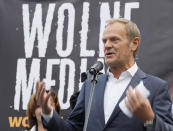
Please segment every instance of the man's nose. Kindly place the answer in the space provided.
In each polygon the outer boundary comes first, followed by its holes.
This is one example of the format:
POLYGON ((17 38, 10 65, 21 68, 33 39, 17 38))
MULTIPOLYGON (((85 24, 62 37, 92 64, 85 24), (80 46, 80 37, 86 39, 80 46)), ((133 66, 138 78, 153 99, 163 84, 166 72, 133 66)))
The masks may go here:
POLYGON ((106 48, 112 48, 112 44, 110 40, 107 40, 104 46, 106 48))

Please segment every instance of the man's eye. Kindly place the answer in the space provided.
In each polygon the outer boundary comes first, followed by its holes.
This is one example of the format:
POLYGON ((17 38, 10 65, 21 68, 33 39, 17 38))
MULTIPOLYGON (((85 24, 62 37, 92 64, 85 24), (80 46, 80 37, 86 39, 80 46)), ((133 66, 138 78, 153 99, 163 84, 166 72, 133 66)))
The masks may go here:
POLYGON ((119 39, 115 38, 111 38, 111 41, 117 41, 119 39))
POLYGON ((102 40, 105 45, 106 41, 107 40, 102 40))

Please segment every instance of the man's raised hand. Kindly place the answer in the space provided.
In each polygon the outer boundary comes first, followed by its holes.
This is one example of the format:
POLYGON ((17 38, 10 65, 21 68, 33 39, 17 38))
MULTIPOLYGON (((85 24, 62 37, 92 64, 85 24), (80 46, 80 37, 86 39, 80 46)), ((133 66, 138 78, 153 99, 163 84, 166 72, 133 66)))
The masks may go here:
POLYGON ((42 109, 42 111, 43 113, 48 115, 48 113, 49 115, 52 109, 52 105, 51 107, 50 100, 49 99, 51 95, 51 91, 47 93, 46 92, 45 86, 44 82, 41 82, 37 81, 36 86, 36 101, 37 105, 41 107, 42 109))

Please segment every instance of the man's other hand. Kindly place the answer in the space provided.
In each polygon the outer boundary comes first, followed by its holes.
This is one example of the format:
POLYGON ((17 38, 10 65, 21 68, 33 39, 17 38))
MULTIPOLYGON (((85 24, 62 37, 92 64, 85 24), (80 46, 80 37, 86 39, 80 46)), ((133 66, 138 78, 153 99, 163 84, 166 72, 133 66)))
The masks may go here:
POLYGON ((149 100, 146 97, 145 99, 136 87, 135 92, 133 91, 132 87, 129 87, 129 88, 126 93, 127 99, 126 98, 125 103, 128 108, 133 114, 135 116, 144 123, 147 121, 155 119, 154 118, 154 113, 151 107, 149 100))

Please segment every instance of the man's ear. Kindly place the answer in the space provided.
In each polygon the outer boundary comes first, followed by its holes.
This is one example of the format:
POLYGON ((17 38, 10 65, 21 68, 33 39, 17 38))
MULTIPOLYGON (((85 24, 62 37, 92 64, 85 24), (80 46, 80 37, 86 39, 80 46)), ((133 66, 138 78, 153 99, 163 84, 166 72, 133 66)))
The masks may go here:
POLYGON ((131 49, 134 53, 135 49, 136 51, 138 47, 140 42, 140 38, 138 37, 134 37, 136 38, 132 39, 130 46, 131 49))

